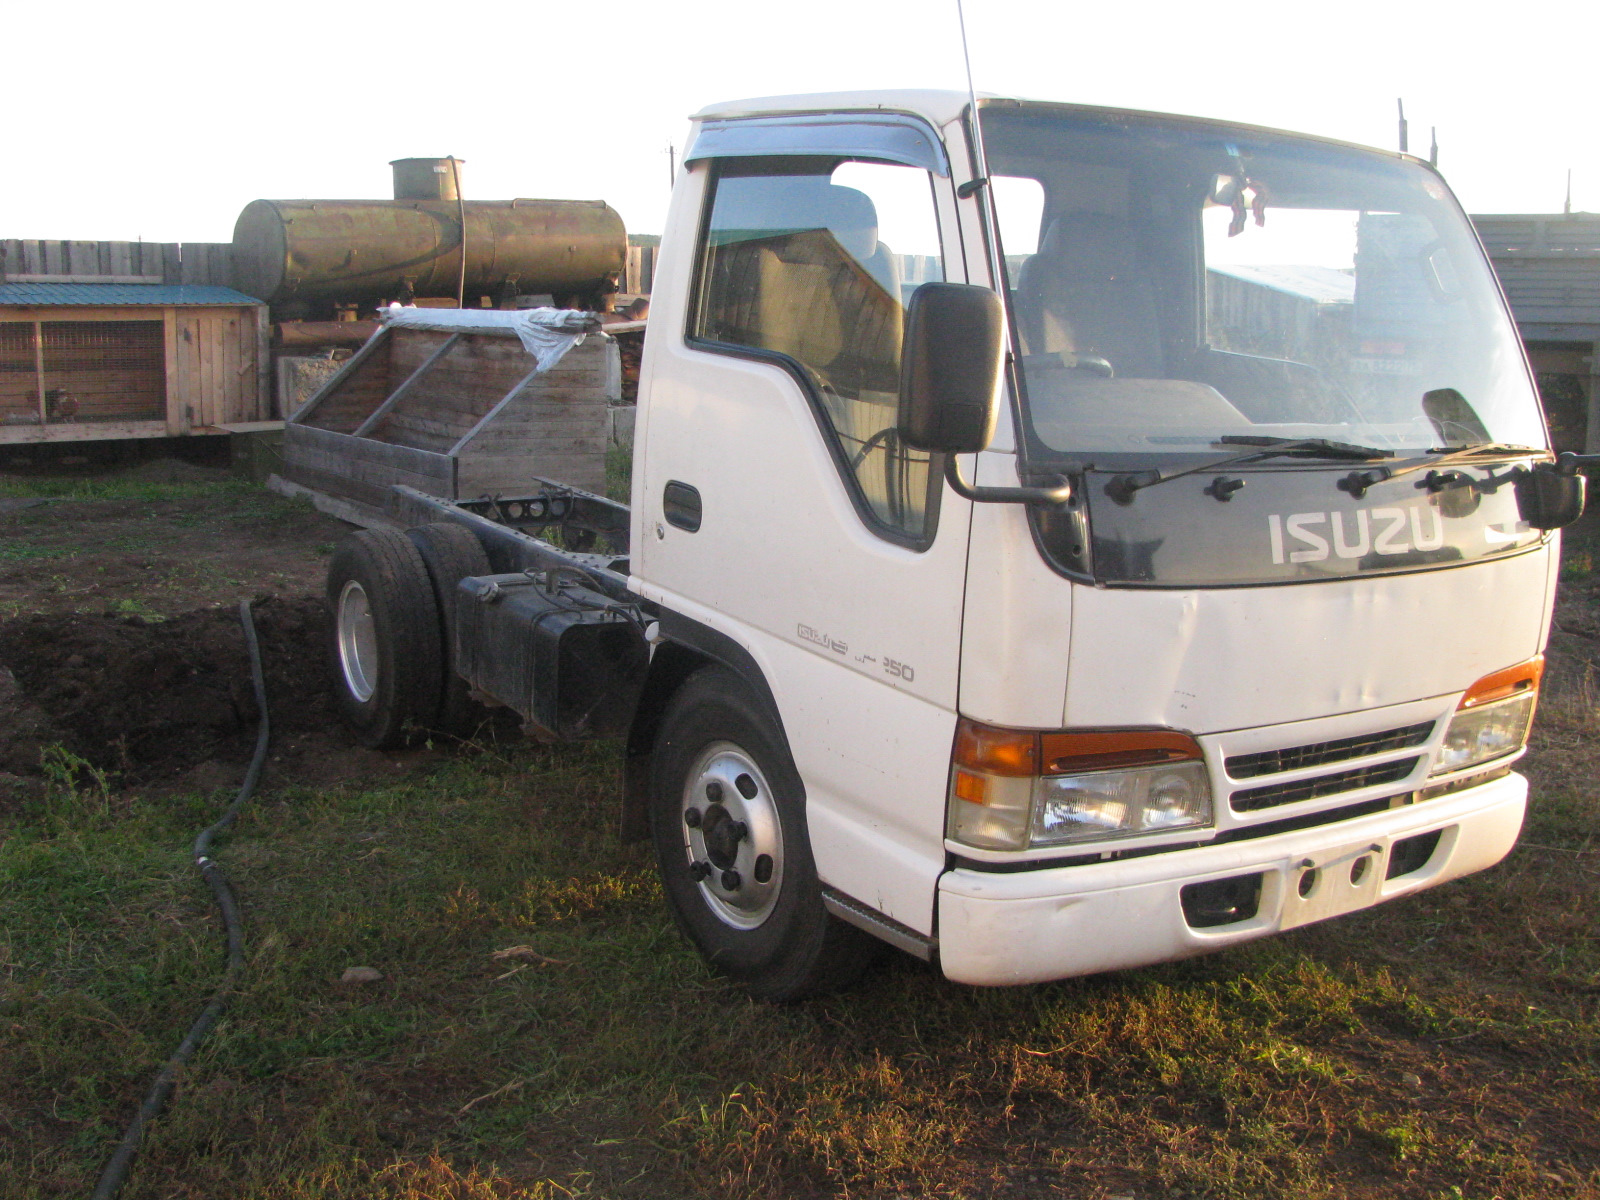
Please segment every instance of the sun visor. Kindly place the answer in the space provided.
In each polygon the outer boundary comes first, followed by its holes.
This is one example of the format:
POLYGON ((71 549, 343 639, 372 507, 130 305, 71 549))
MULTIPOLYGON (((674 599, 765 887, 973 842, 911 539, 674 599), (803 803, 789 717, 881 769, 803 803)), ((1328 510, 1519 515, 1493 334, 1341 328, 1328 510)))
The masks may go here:
POLYGON ((943 146, 932 128, 917 118, 896 114, 877 114, 851 119, 831 114, 703 121, 684 159, 686 164, 705 159, 786 155, 833 156, 864 159, 918 167, 948 178, 950 170, 943 146))

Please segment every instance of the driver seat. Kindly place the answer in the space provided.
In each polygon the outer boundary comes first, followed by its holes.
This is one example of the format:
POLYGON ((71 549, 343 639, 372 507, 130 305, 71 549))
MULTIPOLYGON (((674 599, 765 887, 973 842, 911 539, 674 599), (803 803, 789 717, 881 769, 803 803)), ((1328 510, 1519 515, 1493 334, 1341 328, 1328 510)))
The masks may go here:
POLYGON ((1131 224, 1104 214, 1076 211, 1058 216, 1048 227, 1037 252, 1022 265, 1016 293, 1026 352, 1094 355, 1109 361, 1117 377, 1167 378, 1155 285, 1131 224))

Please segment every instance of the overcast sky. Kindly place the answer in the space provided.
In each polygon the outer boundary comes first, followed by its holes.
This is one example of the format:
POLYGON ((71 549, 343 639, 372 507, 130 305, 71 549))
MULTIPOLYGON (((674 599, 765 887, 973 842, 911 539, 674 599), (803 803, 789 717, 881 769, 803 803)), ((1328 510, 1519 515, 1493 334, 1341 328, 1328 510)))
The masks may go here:
MULTIPOLYGON (((634 232, 659 233, 668 195, 668 143, 683 147, 688 114, 710 101, 757 95, 868 87, 965 87, 954 0, 810 0, 786 5, 712 0, 564 5, 501 1, 238 5, 211 0, 149 0, 139 3, 14 4, 7 11, 8 168, 0 197, 0 237, 227 242, 240 209, 253 198, 380 198, 390 196, 390 158, 454 154, 464 159, 463 187, 470 198, 605 198, 634 232)), ((1591 0, 1532 0, 1492 9, 1403 0, 1292 4, 1137 1, 1124 4, 967 0, 973 71, 980 91, 1234 119, 1394 148, 1397 96, 1405 99, 1413 152, 1427 153, 1430 125, 1439 127, 1440 165, 1470 212, 1559 212, 1571 167, 1574 209, 1600 210, 1600 91, 1592 64, 1600 35, 1600 5, 1591 0)))

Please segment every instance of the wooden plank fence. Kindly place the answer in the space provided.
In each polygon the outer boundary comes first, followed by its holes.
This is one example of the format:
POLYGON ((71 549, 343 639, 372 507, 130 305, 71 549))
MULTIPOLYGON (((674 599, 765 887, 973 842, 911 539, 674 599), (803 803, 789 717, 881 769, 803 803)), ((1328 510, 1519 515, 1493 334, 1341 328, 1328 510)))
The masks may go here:
POLYGON ((1591 340, 1600 335, 1600 216, 1589 214, 1538 214, 1530 215, 1482 215, 1471 218, 1506 292, 1512 311, 1526 340, 1591 340))
POLYGON ((233 286, 231 243, 161 243, 18 239, 4 239, 0 241, 0 282, 166 284, 233 286))

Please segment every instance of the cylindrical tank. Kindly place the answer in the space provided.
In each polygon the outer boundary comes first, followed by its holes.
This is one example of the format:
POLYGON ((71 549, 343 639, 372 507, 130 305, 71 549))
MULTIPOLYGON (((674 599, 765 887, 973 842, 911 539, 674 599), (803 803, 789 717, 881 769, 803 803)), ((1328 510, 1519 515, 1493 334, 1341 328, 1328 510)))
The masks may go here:
MULTIPOLYGON (((388 299, 455 296, 459 279, 461 234, 457 202, 451 201, 255 200, 245 207, 236 223, 232 247, 236 288, 267 302, 356 303, 388 299)), ((522 199, 466 202, 467 296, 548 293, 558 297, 595 297, 614 290, 626 257, 626 233, 620 216, 603 201, 522 199)))

